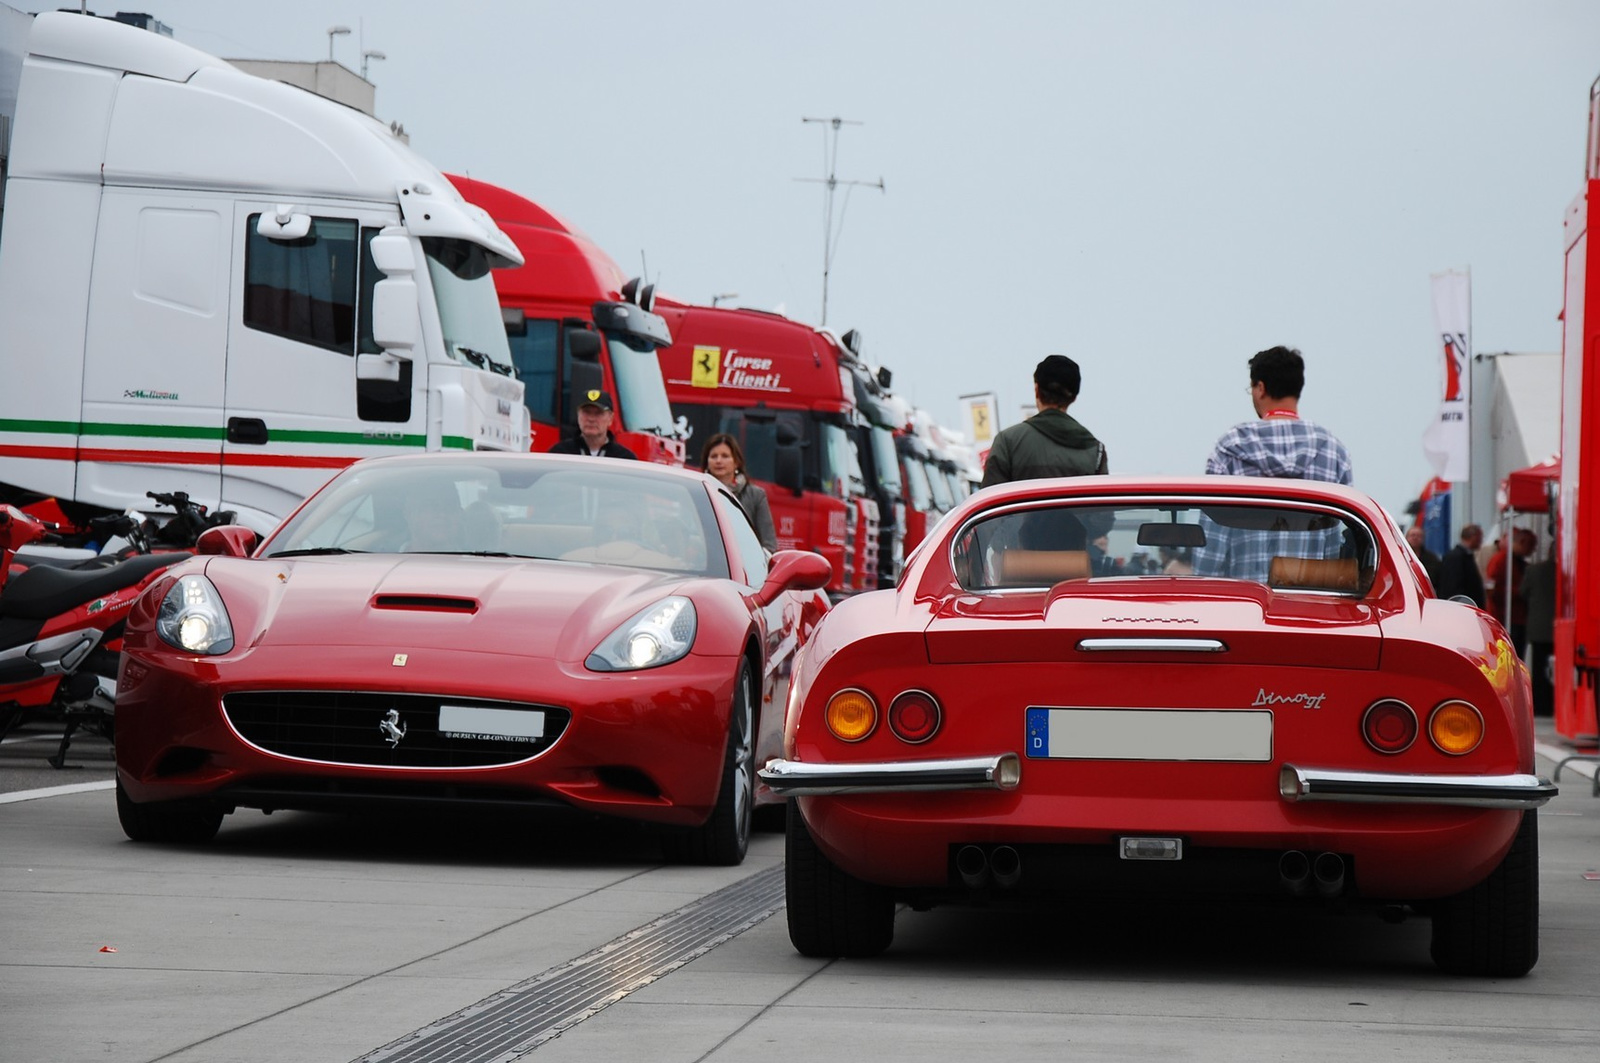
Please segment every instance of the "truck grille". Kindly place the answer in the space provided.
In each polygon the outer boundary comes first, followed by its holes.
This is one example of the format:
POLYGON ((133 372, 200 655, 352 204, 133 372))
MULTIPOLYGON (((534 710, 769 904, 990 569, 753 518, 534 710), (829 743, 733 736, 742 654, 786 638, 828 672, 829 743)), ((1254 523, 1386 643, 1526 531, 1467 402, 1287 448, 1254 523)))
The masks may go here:
POLYGON ((330 763, 409 768, 456 768, 496 766, 527 759, 549 748, 562 734, 572 715, 566 708, 434 695, 324 691, 240 692, 224 696, 222 708, 231 726, 248 742, 273 754, 330 763), (440 704, 544 713, 544 735, 538 739, 510 741, 442 736, 438 727, 440 704), (392 746, 381 725, 393 710, 405 734, 392 746))

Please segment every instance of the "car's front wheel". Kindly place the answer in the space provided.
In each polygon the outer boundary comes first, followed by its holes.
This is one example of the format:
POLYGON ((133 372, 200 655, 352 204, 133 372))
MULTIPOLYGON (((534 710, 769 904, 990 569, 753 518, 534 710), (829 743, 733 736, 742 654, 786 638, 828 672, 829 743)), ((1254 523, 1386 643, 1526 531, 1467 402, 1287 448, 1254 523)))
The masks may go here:
POLYGON ((751 669, 747 660, 742 660, 736 681, 717 801, 707 821, 699 827, 673 831, 665 837, 664 844, 669 857, 679 861, 728 866, 741 864, 747 852, 752 831, 755 781, 755 699, 751 669))
POLYGON ((135 842, 152 842, 197 844, 209 841, 217 833, 225 811, 213 802, 201 800, 186 800, 151 803, 135 803, 128 797, 119 779, 114 787, 119 821, 127 837, 135 842))
POLYGON ((802 955, 817 957, 864 957, 877 955, 887 949, 893 940, 895 909, 894 901, 886 890, 849 875, 832 862, 815 843, 795 801, 789 801, 786 837, 786 911, 791 942, 802 955))
POLYGON ((1516 838, 1503 860, 1485 880, 1467 890, 1433 904, 1431 954, 1438 968, 1452 974, 1492 977, 1521 977, 1537 963, 1539 946, 1538 837, 1536 811, 1525 811, 1516 838))

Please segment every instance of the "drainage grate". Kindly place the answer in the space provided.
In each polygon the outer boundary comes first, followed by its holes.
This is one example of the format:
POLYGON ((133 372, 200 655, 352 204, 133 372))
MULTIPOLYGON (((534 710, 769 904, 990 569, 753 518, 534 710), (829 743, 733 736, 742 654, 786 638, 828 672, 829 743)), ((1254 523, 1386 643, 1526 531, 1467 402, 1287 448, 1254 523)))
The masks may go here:
POLYGON ((580 957, 513 986, 357 1059, 354 1063, 508 1063, 769 917, 784 904, 784 868, 780 865, 751 876, 640 927, 580 957))

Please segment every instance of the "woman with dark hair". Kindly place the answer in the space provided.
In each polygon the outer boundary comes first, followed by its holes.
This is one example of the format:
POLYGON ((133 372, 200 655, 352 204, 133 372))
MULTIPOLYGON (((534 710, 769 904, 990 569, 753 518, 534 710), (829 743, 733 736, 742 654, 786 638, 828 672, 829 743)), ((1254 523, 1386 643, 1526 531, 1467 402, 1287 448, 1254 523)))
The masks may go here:
POLYGON ((708 438, 703 448, 701 463, 704 470, 727 486, 740 503, 764 547, 770 552, 779 549, 767 497, 763 489, 749 480, 745 472, 744 456, 738 442, 728 433, 717 433, 708 438))

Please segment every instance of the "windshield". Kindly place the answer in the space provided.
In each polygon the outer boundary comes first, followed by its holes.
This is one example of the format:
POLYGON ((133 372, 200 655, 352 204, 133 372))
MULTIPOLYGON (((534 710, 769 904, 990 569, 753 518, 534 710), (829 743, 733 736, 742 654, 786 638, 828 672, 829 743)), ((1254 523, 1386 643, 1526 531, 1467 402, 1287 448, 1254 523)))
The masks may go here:
POLYGON ((953 545, 959 579, 966 590, 1048 587, 1062 580, 1099 577, 1207 576, 1256 582, 1278 590, 1361 595, 1371 586, 1378 556, 1374 535, 1365 525, 1349 515, 1329 509, 1284 503, 1218 503, 1189 500, 1155 504, 1143 500, 1127 504, 1046 504, 1015 509, 975 522, 962 530, 953 545))
POLYGON ((870 445, 872 450, 873 460, 882 487, 892 496, 898 498, 902 493, 900 467, 893 436, 891 430, 875 425, 870 431, 870 445))
POLYGON ((422 240, 430 278, 434 289, 447 353, 453 360, 507 375, 513 375, 512 360, 496 290, 490 275, 487 252, 480 246, 464 240, 427 237, 422 240))
POLYGON ((606 336, 617 388, 622 424, 631 432, 650 432, 665 437, 671 437, 673 420, 658 354, 653 346, 628 341, 618 334, 607 332, 606 336))
POLYGON ((389 461, 356 464, 329 483, 273 538, 264 556, 363 553, 481 554, 619 566, 727 577, 727 559, 709 497, 700 482, 627 469, 596 471, 591 461, 576 469, 572 461, 511 454, 495 460, 475 455, 457 460, 389 461))
POLYGON ((903 469, 912 507, 918 512, 927 513, 933 509, 932 494, 925 468, 921 461, 913 456, 907 456, 903 469))
POLYGON ((931 489, 935 507, 941 512, 948 512, 954 506, 954 499, 950 491, 949 483, 943 471, 936 463, 929 462, 924 465, 931 489))

